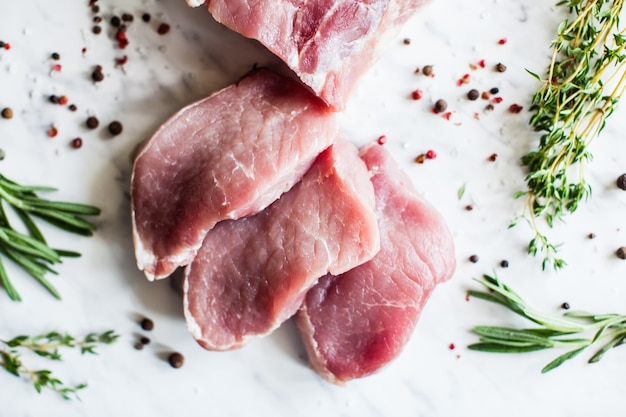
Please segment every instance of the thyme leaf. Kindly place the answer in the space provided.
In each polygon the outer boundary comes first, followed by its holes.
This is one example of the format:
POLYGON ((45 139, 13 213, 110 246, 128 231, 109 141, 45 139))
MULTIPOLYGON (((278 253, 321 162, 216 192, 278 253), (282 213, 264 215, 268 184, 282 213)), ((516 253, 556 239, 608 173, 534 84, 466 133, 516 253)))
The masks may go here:
MULTIPOLYGON (((37 193, 42 191, 47 192, 56 190, 54 188, 39 186, 25 186, 17 183, 0 174, 0 255, 14 262, 43 285, 53 296, 60 299, 60 294, 46 277, 48 273, 57 274, 51 266, 61 263, 63 257, 75 257, 81 255, 77 252, 51 248, 33 218, 38 218, 63 230, 85 236, 90 236, 96 228, 94 224, 84 219, 83 216, 96 216, 101 212, 98 208, 88 205, 42 199, 37 193), (25 233, 14 228, 9 219, 6 208, 11 208, 21 222, 25 233)), ((11 281, 4 266, 2 257, 0 257, 0 284, 5 290, 12 301, 21 301, 21 296, 11 281)))
POLYGON ((114 344, 120 336, 110 329, 102 333, 90 333, 80 339, 66 333, 64 334, 54 331, 32 337, 24 335, 17 336, 9 340, 0 340, 0 344, 6 347, 0 349, 0 366, 15 377, 25 377, 32 382, 34 388, 39 394, 45 389, 49 389, 58 394, 65 399, 69 400, 74 398, 79 399, 78 393, 87 387, 87 384, 68 385, 53 374, 49 369, 33 370, 22 361, 22 352, 30 352, 52 361, 62 361, 62 356, 59 349, 79 349, 81 353, 97 354, 96 347, 101 344, 114 344))
MULTIPOLYGON (((557 37, 552 43, 553 52, 551 62, 544 78, 528 70, 530 75, 541 82, 540 88, 535 92, 530 109, 533 113, 529 122, 533 130, 541 134, 538 147, 521 158, 521 163, 529 169, 525 178, 527 190, 515 196, 524 196, 524 216, 535 233, 528 246, 529 254, 543 257, 542 269, 552 266, 555 270, 563 268, 567 263, 558 256, 559 245, 551 243, 546 234, 541 232, 537 219, 542 218, 549 228, 569 214, 575 212, 581 203, 589 199, 592 193, 591 187, 585 178, 585 167, 593 158, 588 146, 601 132, 626 88, 626 39, 625 30, 620 28, 620 17, 625 0, 562 0, 557 5, 568 8, 570 17, 559 25, 557 37)), ((518 218, 512 224, 517 224, 518 218)))
POLYGON ((469 345, 470 350, 495 353, 521 353, 556 348, 569 350, 547 364, 540 372, 544 373, 549 372, 578 355, 589 347, 604 343, 587 362, 596 363, 611 349, 621 345, 626 341, 626 315, 614 314, 595 314, 579 311, 569 311, 560 316, 541 312, 533 308, 518 294, 495 276, 484 275, 482 279, 476 279, 489 291, 468 290, 468 296, 500 304, 520 316, 540 326, 529 328, 515 328, 496 326, 477 326, 472 329, 479 337, 479 342, 469 345))

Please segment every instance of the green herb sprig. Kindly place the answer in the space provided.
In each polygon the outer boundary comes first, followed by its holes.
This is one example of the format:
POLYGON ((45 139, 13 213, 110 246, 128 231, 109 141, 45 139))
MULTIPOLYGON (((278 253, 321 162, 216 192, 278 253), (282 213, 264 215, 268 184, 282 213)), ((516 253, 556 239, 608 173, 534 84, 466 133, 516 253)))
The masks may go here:
POLYGON ((545 373, 556 368, 568 360, 573 358, 591 346, 602 346, 589 358, 588 363, 596 363, 611 349, 626 342, 626 315, 612 314, 595 314, 579 311, 569 311, 560 316, 541 312, 533 308, 519 295, 495 276, 484 275, 482 280, 476 280, 487 288, 489 292, 471 290, 467 292, 469 296, 499 304, 541 327, 523 329, 493 326, 477 326, 472 330, 480 336, 480 342, 467 346, 471 350, 500 353, 521 353, 554 348, 568 349, 549 363, 540 372, 545 373))
MULTIPOLYGON (((34 220, 36 218, 43 220, 65 231, 85 236, 91 236, 96 228, 94 224, 82 218, 82 216, 94 216, 100 214, 100 209, 89 205, 47 200, 39 197, 37 193, 57 190, 50 187, 21 185, 0 174, 0 254, 13 261, 43 285, 55 298, 62 298, 59 293, 46 277, 47 273, 58 274, 50 265, 62 263, 62 257, 78 257, 81 253, 51 248, 34 220), (16 230, 11 223, 6 211, 7 206, 12 208, 24 227, 24 232, 16 230)), ((0 282, 11 299, 15 301, 21 301, 21 296, 13 285, 0 258, 0 282)))
POLYGON ((553 52, 551 62, 545 78, 528 71, 534 77, 542 83, 532 100, 530 126, 536 131, 541 133, 538 148, 522 157, 522 164, 530 170, 526 177, 527 190, 515 194, 516 198, 525 198, 525 209, 523 214, 512 222, 512 227, 521 219, 526 219, 535 233, 527 248, 530 254, 543 256, 543 270, 551 265, 556 271, 566 265, 566 261, 558 256, 559 245, 552 244, 546 235, 540 231, 537 219, 542 217, 551 229, 555 222, 564 220, 564 216, 577 210, 579 204, 590 197, 592 190, 585 178, 585 165, 593 159, 588 146, 605 126, 606 120, 613 112, 626 87, 626 76, 625 57, 626 37, 620 23, 624 0, 564 0, 557 4, 568 8, 572 18, 564 21, 558 26, 558 37, 552 44, 553 52))
POLYGON ((96 347, 100 344, 110 344, 115 343, 119 336, 110 330, 102 333, 90 333, 80 340, 69 334, 62 334, 55 331, 33 337, 21 335, 9 340, 0 340, 6 348, 0 350, 0 366, 16 377, 25 377, 31 381, 36 391, 41 393, 44 388, 50 389, 66 399, 78 398, 78 392, 86 388, 87 384, 83 383, 72 386, 67 385, 53 374, 49 369, 33 370, 26 366, 21 358, 20 351, 29 351, 41 357, 54 361, 62 361, 62 356, 60 352, 60 348, 79 349, 82 354, 96 354, 96 347))

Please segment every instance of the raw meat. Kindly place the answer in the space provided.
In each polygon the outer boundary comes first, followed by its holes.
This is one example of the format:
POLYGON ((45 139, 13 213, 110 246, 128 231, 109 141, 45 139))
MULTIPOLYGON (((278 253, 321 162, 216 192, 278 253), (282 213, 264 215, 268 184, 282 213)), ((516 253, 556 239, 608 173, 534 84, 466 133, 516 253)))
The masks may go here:
POLYGON ((190 263, 208 231, 220 220, 237 218, 258 212, 274 201, 297 182, 308 169, 320 152, 329 147, 337 136, 337 127, 334 115, 325 104, 297 82, 265 70, 257 70, 233 85, 179 111, 157 130, 135 160, 132 177, 132 214, 135 251, 138 266, 150 280, 166 277, 178 267, 190 263))
POLYGON ((338 384, 373 373, 398 355, 411 335, 424 305, 435 285, 451 277, 455 268, 455 257, 452 237, 443 220, 434 208, 418 197, 408 177, 399 168, 382 147, 375 145, 362 150, 361 155, 372 175, 376 198, 376 205, 381 237, 381 250, 372 260, 340 276, 328 275, 320 279, 319 283, 309 291, 296 320, 313 369, 326 379, 338 384))
POLYGON ((378 226, 374 211, 374 192, 364 163, 358 156, 356 147, 348 142, 340 141, 322 153, 303 179, 277 201, 259 214, 238 220, 221 222, 208 233, 196 258, 186 269, 184 288, 185 314, 190 331, 202 346, 211 350, 228 350, 241 347, 253 337, 268 334, 295 313, 302 304, 306 291, 328 272, 339 274, 371 259, 380 248, 378 226))
POLYGON ((259 41, 280 58, 319 96, 337 111, 342 110, 360 78, 371 66, 399 31, 403 23, 429 0, 209 0, 205 2, 193 0, 188 0, 189 5, 196 6, 204 3, 217 21, 245 36, 259 41))

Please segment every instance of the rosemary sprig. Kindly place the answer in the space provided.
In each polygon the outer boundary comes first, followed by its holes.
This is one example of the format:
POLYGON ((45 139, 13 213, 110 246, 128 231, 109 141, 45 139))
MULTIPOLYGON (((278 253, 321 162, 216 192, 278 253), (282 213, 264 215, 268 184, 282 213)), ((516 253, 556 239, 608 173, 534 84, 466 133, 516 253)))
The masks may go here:
POLYGON ((527 190, 516 194, 516 198, 524 197, 525 207, 523 215, 511 223, 513 227, 522 217, 527 220, 535 233, 528 246, 529 254, 543 256, 543 269, 551 265, 558 270, 567 264, 558 255, 559 245, 552 244, 536 222, 541 217, 551 229, 556 221, 562 221, 565 215, 575 212, 580 203, 591 197, 591 188, 585 178, 585 165, 593 159, 588 146, 603 129, 607 119, 613 112, 626 87, 626 68, 624 63, 626 42, 625 30, 620 28, 620 17, 625 0, 562 0, 557 5, 567 7, 572 17, 559 24, 557 38, 552 44, 553 52, 551 62, 545 78, 528 71, 534 77, 542 83, 532 100, 530 126, 536 131, 541 133, 538 148, 522 157, 522 164, 528 167, 529 172, 526 177, 527 190))
MULTIPOLYGON (((59 293, 46 277, 48 273, 57 274, 51 266, 62 262, 62 257, 77 257, 81 255, 77 252, 51 248, 33 218, 41 219, 63 230, 85 236, 91 236, 96 226, 81 217, 86 216, 94 216, 99 214, 100 210, 96 207, 80 204, 47 200, 39 197, 37 193, 43 191, 56 191, 50 187, 20 185, 0 174, 0 254, 14 262, 41 283, 56 298, 61 298, 59 293), (6 206, 11 207, 21 222, 25 232, 17 231, 11 223, 6 211, 6 206)), ((21 297, 9 278, 1 257, 0 260, 0 283, 4 288, 11 299, 15 301, 21 301, 21 297)))
POLYGON ((83 383, 73 386, 69 386, 53 375, 52 371, 46 369, 40 370, 33 370, 26 366, 21 359, 20 351, 29 351, 39 356, 55 361, 63 360, 59 348, 79 349, 82 354, 96 354, 95 348, 100 344, 112 344, 120 337, 111 330, 102 333, 90 333, 81 339, 76 339, 74 336, 53 331, 45 334, 32 337, 22 335, 9 340, 0 340, 0 344, 4 345, 6 349, 0 349, 0 366, 16 377, 25 377, 31 381, 37 392, 41 393, 44 388, 48 388, 66 399, 78 398, 78 392, 86 388, 87 384, 83 383))
POLYGON ((595 314, 579 311, 569 311, 560 316, 539 312, 526 303, 523 298, 495 276, 484 275, 482 280, 476 280, 489 290, 488 292, 468 290, 469 296, 500 304, 517 314, 539 325, 540 327, 519 329, 515 328, 492 326, 477 326, 472 330, 480 336, 480 342, 467 346, 473 350, 500 353, 520 353, 555 348, 568 349, 546 365, 541 372, 545 373, 556 368, 568 360, 576 356, 589 347, 602 345, 588 361, 590 363, 598 362, 610 349, 620 345, 626 341, 626 315, 612 314, 595 314))

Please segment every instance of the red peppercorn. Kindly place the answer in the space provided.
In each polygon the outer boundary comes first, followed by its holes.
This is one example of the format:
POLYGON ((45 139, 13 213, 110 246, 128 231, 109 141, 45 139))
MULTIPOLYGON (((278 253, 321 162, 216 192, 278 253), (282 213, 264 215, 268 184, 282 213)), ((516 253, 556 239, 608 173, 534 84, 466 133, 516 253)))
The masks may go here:
POLYGON ((65 97, 64 95, 60 97, 59 96, 58 103, 61 105, 66 105, 68 103, 68 99, 66 95, 65 97))
POLYGON ((520 113, 523 109, 524 108, 520 105, 516 104, 512 104, 509 108, 509 112, 516 114, 520 113))
POLYGON ((377 141, 379 145, 383 145, 387 142, 387 138, 386 135, 380 135, 377 141))
POLYGON ((503 100, 503 98, 501 97, 495 97, 493 100, 493 102, 497 104, 502 102, 503 100))
POLYGON ((498 42, 499 45, 503 45, 507 43, 507 39, 505 38, 501 38, 498 42))
POLYGON ((426 154, 426 158, 429 159, 434 159, 438 156, 437 155, 434 150, 428 150, 426 154))
POLYGON ((57 136, 58 135, 58 131, 56 127, 55 126, 51 126, 48 130, 47 133, 48 137, 52 138, 57 136))
POLYGON ((412 99, 415 100, 420 100, 423 96, 423 92, 421 89, 417 89, 412 92, 412 99))
POLYGON ((456 346, 455 345, 454 343, 450 343, 449 348, 450 350, 454 350, 456 346))
POLYGON ((61 64, 55 64, 54 66, 53 64, 53 68, 52 66, 53 71, 60 72, 62 68, 61 64))
POLYGON ((82 139, 79 136, 71 141, 71 144, 72 148, 77 149, 81 148, 83 143, 82 139))
POLYGON ((127 55, 125 55, 122 57, 116 58, 116 61, 117 65, 123 65, 127 63, 128 59, 127 55))
POLYGON ((87 51, 87 48, 85 47, 84 46, 81 50, 81 51, 84 55, 87 51))
POLYGON ((481 68, 485 68, 486 67, 486 63, 484 59, 481 59, 478 64, 481 68))
POLYGON ((442 115, 442 117, 446 120, 450 120, 452 113, 453 112, 447 112, 442 115))
POLYGON ((11 45, 10 43, 6 43, 5 42, 4 47, 6 50, 10 50, 11 49, 11 45))

